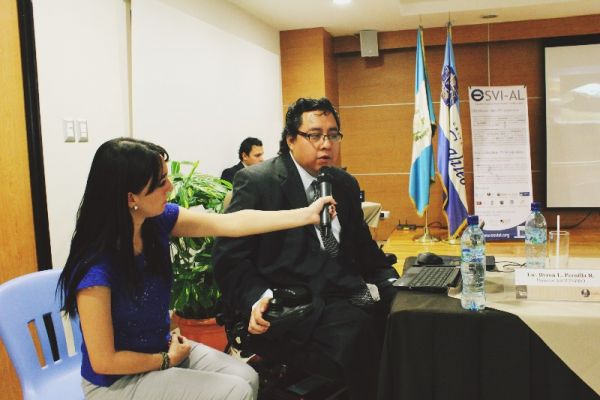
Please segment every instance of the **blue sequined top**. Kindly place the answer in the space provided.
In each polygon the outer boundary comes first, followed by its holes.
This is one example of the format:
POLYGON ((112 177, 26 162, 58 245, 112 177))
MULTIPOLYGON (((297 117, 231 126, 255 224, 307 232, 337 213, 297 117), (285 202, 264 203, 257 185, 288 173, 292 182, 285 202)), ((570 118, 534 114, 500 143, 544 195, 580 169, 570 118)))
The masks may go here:
MULTIPOLYGON (((156 353, 168 350, 169 329, 170 325, 169 312, 169 303, 172 280, 170 276, 167 282, 162 278, 145 270, 144 254, 135 257, 135 262, 143 284, 136 289, 133 297, 127 293, 119 279, 118 265, 111 261, 111 256, 107 255, 94 264, 83 278, 78 286, 78 290, 94 286, 109 286, 111 291, 111 309, 115 350, 126 350, 145 353, 156 353)), ((178 217, 179 209, 176 204, 167 204, 162 214, 154 218, 159 236, 159 244, 168 255, 169 235, 178 217)), ((104 375, 95 373, 91 366, 86 345, 84 338, 81 350, 82 354, 81 376, 95 385, 108 387, 123 375, 104 375)), ((166 257, 171 272, 170 258, 166 257)))

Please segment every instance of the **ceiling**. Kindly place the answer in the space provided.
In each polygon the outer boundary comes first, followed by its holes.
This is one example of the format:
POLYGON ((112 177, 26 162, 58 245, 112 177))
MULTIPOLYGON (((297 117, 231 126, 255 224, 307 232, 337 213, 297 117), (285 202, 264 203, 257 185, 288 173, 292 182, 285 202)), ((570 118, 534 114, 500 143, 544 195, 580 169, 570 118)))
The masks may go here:
POLYGON ((600 14, 600 0, 353 0, 347 5, 335 5, 332 0, 227 0, 231 3, 280 31, 306 28, 323 27, 334 36, 340 36, 357 34, 361 30, 393 31, 398 30, 415 29, 419 24, 427 28, 444 26, 449 18, 454 25, 464 25, 562 17, 579 15, 600 14), (497 14, 495 19, 483 19, 482 15, 497 14))

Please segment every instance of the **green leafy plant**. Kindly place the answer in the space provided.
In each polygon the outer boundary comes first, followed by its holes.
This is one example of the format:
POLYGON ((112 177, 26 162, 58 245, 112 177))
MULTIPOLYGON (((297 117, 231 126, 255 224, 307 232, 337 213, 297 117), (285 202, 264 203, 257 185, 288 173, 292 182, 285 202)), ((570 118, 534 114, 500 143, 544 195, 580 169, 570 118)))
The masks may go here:
MULTIPOLYGON (((215 317, 216 312, 216 305, 221 294, 215 281, 212 260, 212 250, 215 237, 185 238, 171 237, 170 242, 171 255, 173 266, 173 284, 171 300, 171 307, 180 317, 200 319, 215 317)), ((216 177, 197 172, 198 162, 180 161, 172 161, 170 178, 173 184, 173 189, 168 200, 185 208, 203 207, 205 212, 222 213, 224 208, 223 202, 228 192, 232 189, 231 184, 216 177)))

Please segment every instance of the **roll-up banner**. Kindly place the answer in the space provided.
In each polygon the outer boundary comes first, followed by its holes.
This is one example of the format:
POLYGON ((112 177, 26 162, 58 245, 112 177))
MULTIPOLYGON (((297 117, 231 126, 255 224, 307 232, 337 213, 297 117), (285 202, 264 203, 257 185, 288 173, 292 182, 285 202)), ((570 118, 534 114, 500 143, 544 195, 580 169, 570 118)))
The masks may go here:
POLYGON ((524 222, 530 211, 530 206, 533 199, 527 97, 526 86, 478 86, 469 88, 469 98, 471 121, 474 181, 474 195, 475 213, 484 223, 484 233, 487 240, 524 239, 524 222))

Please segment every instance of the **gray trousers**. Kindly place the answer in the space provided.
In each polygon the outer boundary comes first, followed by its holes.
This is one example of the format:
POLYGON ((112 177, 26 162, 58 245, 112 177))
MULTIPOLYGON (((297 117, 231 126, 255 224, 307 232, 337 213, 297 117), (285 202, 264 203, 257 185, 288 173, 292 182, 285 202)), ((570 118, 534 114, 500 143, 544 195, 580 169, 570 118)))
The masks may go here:
POLYGON ((200 343, 193 342, 191 354, 181 365, 165 370, 124 376, 108 387, 97 386, 84 379, 81 381, 85 399, 92 400, 136 399, 143 400, 212 400, 256 400, 258 390, 258 375, 253 368, 242 361, 200 343))

